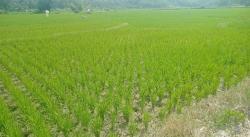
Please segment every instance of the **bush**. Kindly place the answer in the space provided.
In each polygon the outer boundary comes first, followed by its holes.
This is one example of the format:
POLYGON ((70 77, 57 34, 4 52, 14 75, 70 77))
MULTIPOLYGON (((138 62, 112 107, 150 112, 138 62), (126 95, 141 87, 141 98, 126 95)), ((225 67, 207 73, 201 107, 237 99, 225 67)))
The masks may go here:
POLYGON ((78 13, 82 11, 83 9, 81 5, 79 4, 71 4, 70 9, 71 7, 71 9, 74 13, 78 13))
POLYGON ((0 8, 0 14, 5 14, 8 13, 4 10, 1 10, 0 8))

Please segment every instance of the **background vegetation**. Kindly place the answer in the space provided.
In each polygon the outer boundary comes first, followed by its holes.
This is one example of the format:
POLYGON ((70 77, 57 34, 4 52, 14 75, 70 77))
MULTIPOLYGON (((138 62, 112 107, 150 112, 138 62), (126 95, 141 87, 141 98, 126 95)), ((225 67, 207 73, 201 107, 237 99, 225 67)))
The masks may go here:
POLYGON ((238 5, 246 6, 250 5, 250 0, 152 0, 118 0, 120 1, 114 0, 0 0, 0 9, 4 11, 21 11, 38 10, 42 12, 46 9, 48 10, 53 9, 71 9, 74 11, 78 12, 82 10, 84 8, 96 8, 100 9, 121 8, 157 8, 178 7, 194 7, 198 8, 211 7, 240 6, 238 5))

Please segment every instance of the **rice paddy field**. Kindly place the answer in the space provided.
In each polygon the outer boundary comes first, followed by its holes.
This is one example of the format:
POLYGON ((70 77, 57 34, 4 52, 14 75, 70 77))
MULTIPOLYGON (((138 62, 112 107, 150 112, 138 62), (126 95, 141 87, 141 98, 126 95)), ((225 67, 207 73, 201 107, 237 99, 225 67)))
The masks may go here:
POLYGON ((224 9, 214 9, 146 10, 122 10, 103 12, 95 12, 91 14, 53 13, 48 17, 42 14, 12 13, 0 15, 0 137, 48 137, 52 136, 69 137, 84 136, 88 137, 95 136, 148 136, 143 134, 150 125, 151 121, 158 120, 163 121, 171 112, 180 112, 183 107, 214 94, 220 90, 228 89, 250 75, 250 8, 226 8, 224 9))

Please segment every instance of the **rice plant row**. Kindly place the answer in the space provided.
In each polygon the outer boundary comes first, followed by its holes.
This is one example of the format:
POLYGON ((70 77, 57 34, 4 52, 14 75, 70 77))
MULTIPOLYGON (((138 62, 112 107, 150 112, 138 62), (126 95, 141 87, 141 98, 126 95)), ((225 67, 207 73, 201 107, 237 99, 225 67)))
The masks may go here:
MULTIPOLYGON (((26 25, 21 23, 7 25, 0 21, 0 31, 5 32, 9 37, 13 36, 13 40, 4 40, 5 36, 0 35, 3 40, 0 44, 0 84, 1 88, 0 110, 3 115, 0 116, 0 136, 22 136, 26 133, 20 127, 27 124, 28 134, 37 136, 127 136, 142 135, 145 130, 150 127, 150 122, 157 119, 162 120, 167 118, 168 114, 174 112, 181 112, 182 108, 217 92, 219 88, 229 88, 236 84, 249 75, 250 69, 250 47, 249 43, 250 31, 249 9, 244 9, 183 10, 177 11, 143 10, 134 10, 103 13, 97 13, 88 16, 87 20, 77 19, 80 15, 76 14, 65 15, 63 14, 53 15, 46 19, 47 24, 40 24, 39 21, 45 19, 38 15, 31 15, 30 20, 34 19, 32 24, 26 25), (6 94, 15 104, 15 109, 19 109, 17 116, 2 94, 6 94), (99 31, 95 28, 117 28, 111 25, 125 23, 125 27, 103 31, 99 31), (221 22, 231 22, 221 28, 221 22), (88 29, 88 31, 81 31, 74 33, 77 29, 88 29), (57 33, 65 31, 65 35, 53 35, 57 33), (15 121, 20 114, 22 122, 15 121), (45 37, 41 34, 52 35, 54 37, 45 37), (21 30, 25 30, 23 36, 19 34, 21 30), (14 36, 23 38, 14 40, 14 36), (63 24, 56 24, 55 19, 63 24), (67 21, 74 18, 74 22, 67 21), (34 34, 35 39, 31 39, 34 34)), ((27 18, 22 15, 3 16, 8 23, 13 17, 27 18)))

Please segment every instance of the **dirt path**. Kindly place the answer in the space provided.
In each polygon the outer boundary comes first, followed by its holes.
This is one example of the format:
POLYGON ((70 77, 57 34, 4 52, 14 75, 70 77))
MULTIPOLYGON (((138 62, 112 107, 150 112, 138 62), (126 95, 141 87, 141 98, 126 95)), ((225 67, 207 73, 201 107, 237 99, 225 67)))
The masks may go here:
POLYGON ((155 124, 151 126, 146 135, 148 136, 171 137, 250 137, 250 78, 247 78, 240 83, 236 86, 228 90, 218 92, 215 96, 209 96, 209 97, 197 103, 195 103, 191 106, 184 108, 183 113, 179 114, 174 113, 169 116, 166 121, 160 124, 156 122, 155 124), (234 121, 238 119, 238 121, 234 121))
POLYGON ((12 38, 0 40, 0 44, 6 42, 17 41, 32 40, 36 40, 50 38, 54 38, 67 35, 76 35, 82 33, 94 32, 97 31, 95 32, 102 31, 110 31, 120 29, 128 26, 130 24, 126 23, 120 23, 122 24, 115 25, 110 27, 98 29, 90 30, 83 30, 75 31, 54 33, 46 36, 33 37, 23 38, 12 38))
POLYGON ((121 24, 110 27, 105 29, 107 31, 114 30, 118 29, 123 28, 129 25, 128 23, 121 23, 121 24))

